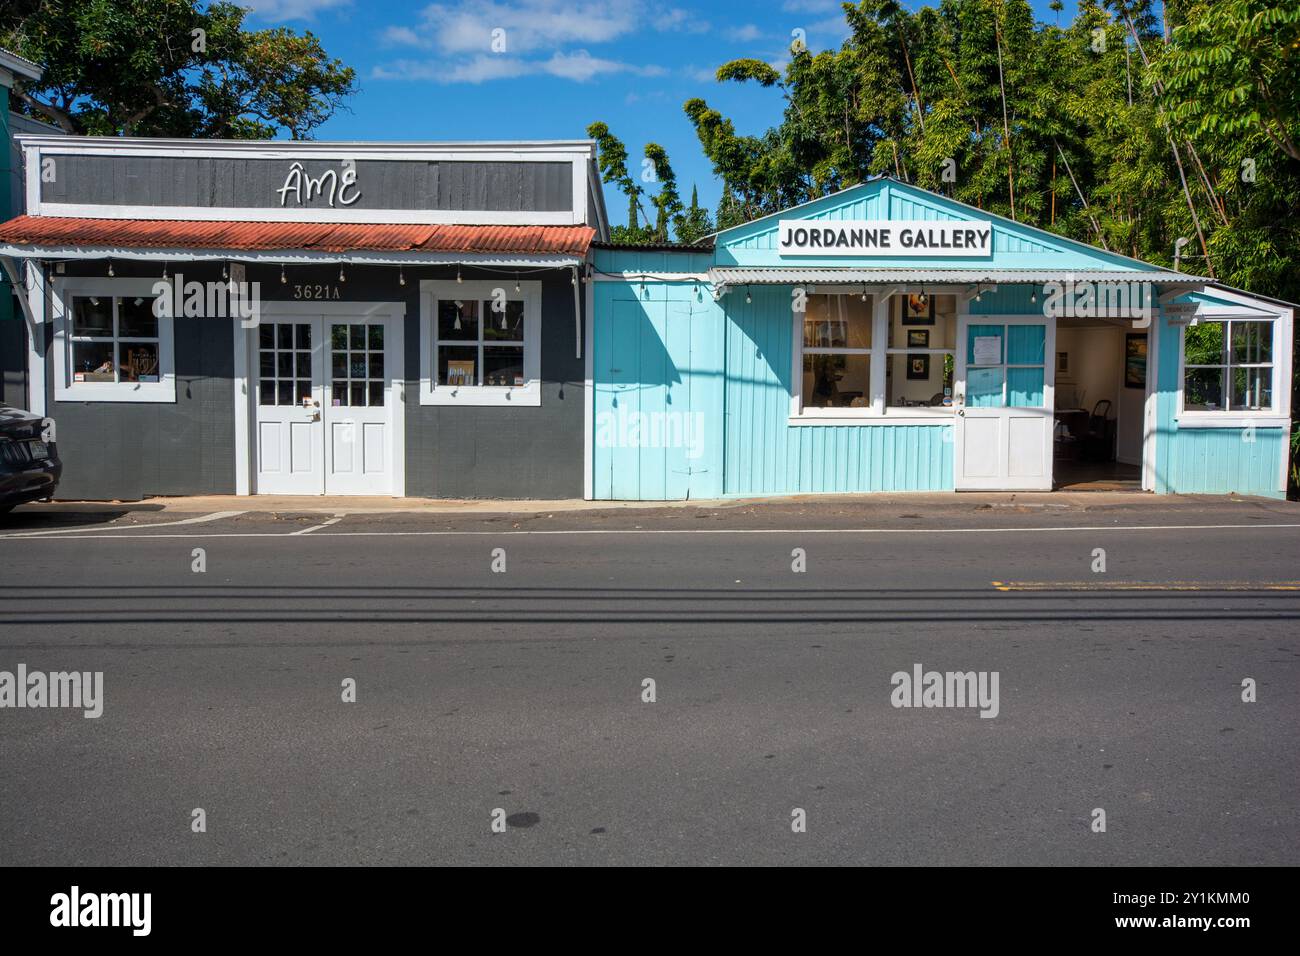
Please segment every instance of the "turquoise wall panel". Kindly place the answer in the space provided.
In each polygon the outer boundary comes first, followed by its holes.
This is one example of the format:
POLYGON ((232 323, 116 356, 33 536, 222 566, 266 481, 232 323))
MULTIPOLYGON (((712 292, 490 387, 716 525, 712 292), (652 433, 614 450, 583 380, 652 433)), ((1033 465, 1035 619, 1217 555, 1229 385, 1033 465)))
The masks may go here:
POLYGON ((727 322, 726 431, 726 494, 740 496, 802 493, 931 490, 952 489, 952 429, 950 425, 920 426, 870 425, 790 425, 793 327, 790 287, 753 288, 749 304, 737 289, 724 298, 727 322))
POLYGON ((603 282, 596 285, 593 336, 594 408, 592 461, 594 498, 622 500, 670 500, 719 497, 722 493, 722 416, 721 412, 722 324, 716 304, 694 283, 647 282, 643 292, 640 283, 603 282))
POLYGON ((1232 493, 1280 498, 1285 496, 1282 480, 1283 461, 1288 449, 1286 428, 1255 428, 1253 432, 1240 428, 1179 428, 1176 419, 1180 338, 1178 326, 1161 321, 1158 348, 1157 442, 1155 488, 1158 493, 1210 494, 1232 493))

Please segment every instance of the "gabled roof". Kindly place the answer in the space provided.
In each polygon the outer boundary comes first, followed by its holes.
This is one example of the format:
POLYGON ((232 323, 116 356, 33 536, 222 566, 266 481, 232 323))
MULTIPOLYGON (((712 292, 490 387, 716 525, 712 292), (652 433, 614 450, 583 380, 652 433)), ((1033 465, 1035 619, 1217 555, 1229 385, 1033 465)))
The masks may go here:
MULTIPOLYGON (((760 265, 759 259, 770 252, 770 236, 775 236, 780 219, 834 220, 847 219, 962 221, 978 220, 994 224, 994 252, 990 261, 928 259, 928 264, 946 268, 1002 268, 1101 269, 1121 272, 1144 271, 1163 271, 1163 267, 1075 240, 959 201, 883 174, 826 196, 718 232, 713 237, 720 252, 718 264, 760 265)), ((807 265, 867 264, 871 256, 840 257, 829 255, 818 261, 807 261, 807 265)))
POLYGON ((43 74, 43 69, 40 65, 6 49, 0 47, 0 68, 6 69, 12 73, 33 80, 39 80, 43 74))

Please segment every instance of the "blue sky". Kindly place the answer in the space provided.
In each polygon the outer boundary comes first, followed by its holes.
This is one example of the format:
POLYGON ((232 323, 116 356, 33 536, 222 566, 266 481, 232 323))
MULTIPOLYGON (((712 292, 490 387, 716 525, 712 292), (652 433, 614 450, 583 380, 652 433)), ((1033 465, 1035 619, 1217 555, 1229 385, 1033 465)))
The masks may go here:
MULTIPOLYGON (((781 93, 748 84, 718 84, 712 77, 718 65, 739 57, 756 57, 780 66, 787 56, 793 29, 803 29, 810 50, 837 47, 847 33, 838 0, 446 0, 429 4, 405 0, 241 0, 255 10, 246 25, 253 28, 281 25, 318 34, 326 50, 357 70, 361 92, 316 133, 319 140, 584 139, 587 124, 602 119, 627 146, 635 170, 646 142, 658 142, 667 150, 685 200, 697 184, 702 203, 713 209, 721 191, 681 106, 697 95, 735 122, 740 132, 759 133, 780 120, 781 93), (495 53, 490 45, 494 29, 504 29, 505 50, 495 53)), ((607 201, 614 224, 624 222, 626 205, 606 187, 607 201)), ((1056 21, 1045 0, 1032 0, 1040 19, 1056 21)), ((1067 0, 1061 22, 1068 23, 1077 3, 1067 0)))

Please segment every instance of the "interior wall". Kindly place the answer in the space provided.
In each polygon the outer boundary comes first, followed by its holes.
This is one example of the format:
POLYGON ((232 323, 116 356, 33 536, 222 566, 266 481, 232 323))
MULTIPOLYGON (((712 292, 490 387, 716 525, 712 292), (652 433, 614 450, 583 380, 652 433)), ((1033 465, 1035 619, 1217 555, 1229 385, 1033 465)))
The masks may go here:
POLYGON ((1077 407, 1092 411, 1098 401, 1105 399, 1111 401, 1110 417, 1116 417, 1121 379, 1121 354, 1123 346, 1122 329, 1111 327, 1072 327, 1057 326, 1056 353, 1068 353, 1068 370, 1062 371, 1058 362, 1055 380, 1058 407, 1077 407))

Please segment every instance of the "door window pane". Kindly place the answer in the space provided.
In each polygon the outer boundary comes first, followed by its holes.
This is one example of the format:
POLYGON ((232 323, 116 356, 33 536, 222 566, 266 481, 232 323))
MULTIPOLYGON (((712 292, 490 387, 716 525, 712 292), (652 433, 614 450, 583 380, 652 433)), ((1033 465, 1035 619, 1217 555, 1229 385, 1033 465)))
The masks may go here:
POLYGON ((299 323, 296 327, 296 347, 299 349, 305 349, 309 350, 312 348, 311 337, 311 325, 308 323, 299 323))
POLYGON ((1045 325, 1009 325, 1006 329, 1006 363, 1010 365, 1045 365, 1045 325))
POLYGON ((286 350, 293 348, 293 328, 291 324, 285 323, 281 323, 276 325, 277 331, 277 348, 286 350))
POLYGON ((1001 366, 989 368, 967 368, 967 395, 966 404, 972 407, 1003 407, 1003 370, 1001 366))
POLYGON ((384 347, 384 327, 381 325, 370 325, 368 328, 368 347, 372 350, 382 350, 384 347))
POLYGON ((360 350, 364 350, 366 346, 365 326, 362 324, 352 324, 350 327, 350 348, 360 350))
POLYGON ((1042 407, 1044 400, 1044 370, 1040 367, 1007 368, 1008 407, 1027 408, 1035 408, 1042 407))

